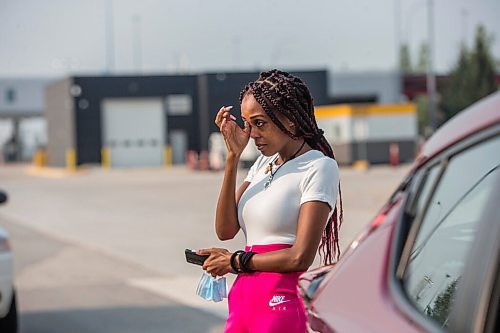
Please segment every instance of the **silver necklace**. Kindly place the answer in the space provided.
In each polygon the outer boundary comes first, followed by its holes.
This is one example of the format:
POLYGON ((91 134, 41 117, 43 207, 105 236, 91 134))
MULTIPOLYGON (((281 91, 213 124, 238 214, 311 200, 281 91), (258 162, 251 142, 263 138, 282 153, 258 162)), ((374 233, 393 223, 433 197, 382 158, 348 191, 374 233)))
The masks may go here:
POLYGON ((271 184, 274 177, 280 168, 287 162, 295 158, 300 151, 301 151, 304 146, 306 142, 305 143, 305 139, 302 144, 298 150, 288 159, 284 161, 281 165, 279 165, 277 169, 273 172, 273 165, 278 158, 279 154, 272 162, 270 162, 266 169, 265 174, 270 173, 268 180, 266 181, 264 185, 264 189, 267 189, 271 184))

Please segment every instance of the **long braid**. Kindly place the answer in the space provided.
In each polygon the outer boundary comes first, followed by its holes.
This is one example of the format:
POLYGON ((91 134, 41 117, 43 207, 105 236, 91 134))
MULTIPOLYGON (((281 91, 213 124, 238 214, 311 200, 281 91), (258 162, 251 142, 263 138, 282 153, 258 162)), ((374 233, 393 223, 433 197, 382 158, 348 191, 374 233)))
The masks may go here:
MULTIPOLYGON (((333 149, 324 136, 322 131, 318 126, 314 114, 313 100, 307 87, 302 80, 288 73, 274 69, 270 71, 261 73, 257 81, 247 84, 240 94, 240 103, 247 93, 251 93, 277 127, 293 139, 303 138, 313 149, 321 151, 324 155, 335 159, 333 149), (297 129, 295 133, 290 132, 282 123, 276 114, 280 114, 291 120, 297 129)), ((340 256, 339 237, 338 233, 343 221, 343 212, 342 195, 339 182, 339 199, 322 235, 319 251, 325 264, 330 264, 340 256)))

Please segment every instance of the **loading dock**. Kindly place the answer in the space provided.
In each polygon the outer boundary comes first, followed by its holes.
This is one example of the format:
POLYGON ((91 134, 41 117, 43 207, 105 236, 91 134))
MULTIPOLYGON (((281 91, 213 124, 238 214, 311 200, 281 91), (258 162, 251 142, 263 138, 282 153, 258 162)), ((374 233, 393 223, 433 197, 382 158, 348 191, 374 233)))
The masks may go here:
POLYGON ((165 132, 165 119, 162 100, 157 98, 117 98, 113 99, 104 99, 101 106, 102 112, 102 133, 104 149, 108 149, 110 166, 117 167, 130 167, 143 166, 152 167, 164 165, 164 152, 165 132))

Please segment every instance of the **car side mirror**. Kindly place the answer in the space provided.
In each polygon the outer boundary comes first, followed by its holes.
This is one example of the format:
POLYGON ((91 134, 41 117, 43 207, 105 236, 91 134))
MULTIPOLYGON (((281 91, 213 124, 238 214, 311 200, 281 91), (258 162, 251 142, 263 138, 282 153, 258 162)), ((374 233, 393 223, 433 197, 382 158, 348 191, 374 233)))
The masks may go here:
POLYGON ((7 202, 8 198, 7 194, 4 192, 0 190, 0 204, 3 204, 7 202))

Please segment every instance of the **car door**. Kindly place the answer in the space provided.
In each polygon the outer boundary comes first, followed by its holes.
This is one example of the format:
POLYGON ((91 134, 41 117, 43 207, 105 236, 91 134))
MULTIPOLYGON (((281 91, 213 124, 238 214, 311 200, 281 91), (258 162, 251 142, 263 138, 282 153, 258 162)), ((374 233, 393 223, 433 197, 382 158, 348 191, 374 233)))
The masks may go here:
POLYGON ((450 332, 479 332, 492 333, 500 331, 499 319, 498 315, 500 298, 500 276, 499 272, 500 260, 500 220, 499 216, 500 208, 500 173, 497 172, 495 187, 481 217, 482 222, 477 234, 477 241, 479 245, 472 248, 466 263, 467 268, 462 277, 462 292, 458 294, 455 302, 461 305, 455 309, 450 320, 450 332))
POLYGON ((392 263, 393 275, 390 284, 392 294, 403 314, 411 321, 416 322, 427 331, 482 332, 487 325, 495 326, 498 300, 493 293, 497 292, 498 266, 498 231, 500 172, 500 128, 496 126, 471 137, 441 153, 417 170, 408 187, 409 195, 396 233, 392 263))

